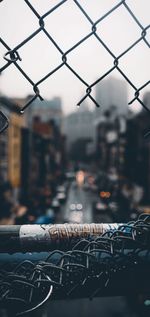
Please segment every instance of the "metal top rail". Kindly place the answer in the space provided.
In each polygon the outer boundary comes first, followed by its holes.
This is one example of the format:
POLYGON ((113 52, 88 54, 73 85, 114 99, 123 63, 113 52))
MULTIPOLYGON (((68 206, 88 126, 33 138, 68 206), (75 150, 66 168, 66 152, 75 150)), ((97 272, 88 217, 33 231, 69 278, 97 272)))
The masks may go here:
POLYGON ((79 241, 82 239, 86 239, 90 240, 110 230, 116 230, 121 224, 96 224, 65 224, 43 225, 18 225, 6 226, 4 225, 0 226, 0 252, 6 252, 10 253, 19 252, 51 251, 56 249, 65 250, 69 249, 79 241))
POLYGON ((21 315, 37 308, 50 298, 57 299, 66 299, 70 298, 103 296, 132 294, 139 293, 147 294, 150 290, 149 278, 150 276, 150 215, 145 214, 140 216, 136 222, 132 222, 118 226, 116 229, 112 228, 96 236, 91 240, 89 236, 82 238, 73 246, 66 251, 56 249, 50 252, 28 253, 24 254, 22 253, 10 254, 4 253, 0 254, 0 307, 6 307, 16 315, 21 315))

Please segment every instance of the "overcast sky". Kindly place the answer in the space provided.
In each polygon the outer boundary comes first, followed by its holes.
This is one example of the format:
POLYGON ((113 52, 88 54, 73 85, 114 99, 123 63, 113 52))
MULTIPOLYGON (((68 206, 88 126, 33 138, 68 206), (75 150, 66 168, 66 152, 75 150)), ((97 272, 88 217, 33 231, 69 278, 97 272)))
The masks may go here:
MULTIPOLYGON (((82 38, 91 32, 91 26, 73 0, 68 0, 55 11, 45 18, 45 27, 63 51, 65 52, 82 38)), ((0 23, 1 37, 12 49, 39 27, 38 20, 23 0, 3 0, 0 4, 0 23)), ((42 31, 37 36, 20 49, 18 51, 22 59, 20 65, 34 82, 38 81, 49 72, 61 63, 61 55, 54 46, 47 38, 42 31)), ((117 56, 141 36, 141 30, 126 10, 122 4, 117 10, 97 25, 97 33, 112 51, 117 56)), ((82 78, 90 84, 105 73, 107 70, 113 66, 113 60, 93 35, 85 42, 68 55, 68 63, 79 73, 82 78)), ((39 86, 42 97, 50 99, 55 96, 61 96, 63 104, 63 108, 66 113, 73 111, 74 107, 84 94, 86 88, 64 65, 61 69, 39 86)), ((125 56, 120 59, 120 67, 138 88, 149 80, 150 68, 149 47, 142 41, 125 56)), ((5 70, 0 78, 0 92, 9 96, 16 97, 24 97, 33 92, 31 86, 23 77, 13 64, 5 70)), ((114 0, 80 0, 79 2, 87 12, 90 17, 94 22, 120 1, 114 0)), ((144 27, 150 24, 150 0, 127 0, 126 3, 128 4, 144 27)), ((31 0, 30 2, 36 9, 41 16, 60 1, 56 0, 31 0)), ((1 44, 0 59, 0 67, 5 64, 3 57, 6 51, 1 44)), ((128 89, 129 97, 131 100, 135 90, 128 89)), ((122 78, 116 70, 110 76, 122 78)), ((150 27, 147 32, 146 38, 150 43, 150 27)), ((137 107, 137 102, 135 102, 133 108, 137 107)), ((95 89, 93 89, 93 96, 95 96, 95 89)), ((149 85, 144 92, 149 89, 149 85)), ((92 101, 88 102, 92 105, 92 101)))

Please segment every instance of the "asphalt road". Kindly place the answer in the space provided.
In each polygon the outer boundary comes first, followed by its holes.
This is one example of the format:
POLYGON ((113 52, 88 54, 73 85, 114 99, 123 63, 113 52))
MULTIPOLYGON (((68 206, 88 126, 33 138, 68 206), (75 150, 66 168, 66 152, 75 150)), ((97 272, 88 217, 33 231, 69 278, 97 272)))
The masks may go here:
POLYGON ((73 211, 71 210, 71 206, 74 205, 82 205, 82 209, 81 212, 79 212, 81 215, 81 223, 90 223, 94 220, 92 220, 93 217, 92 212, 92 208, 93 196, 86 191, 84 191, 82 187, 78 187, 75 182, 72 182, 72 183, 69 190, 67 199, 66 203, 63 208, 62 213, 62 218, 68 222, 68 221, 71 222, 72 218, 73 211))
MULTIPOLYGON (((80 214, 81 217, 79 217, 80 223, 90 223, 94 222, 105 223, 110 223, 113 221, 111 217, 106 212, 98 214, 97 215, 93 213, 93 203, 98 200, 96 199, 98 198, 96 194, 84 189, 84 187, 76 185, 76 182, 72 182, 72 183, 69 190, 67 199, 66 204, 62 206, 61 215, 59 220, 62 222, 66 221, 71 223, 75 220, 73 216, 74 214, 75 213, 71 211, 71 206, 74 205, 82 205, 82 211, 78 213, 77 211, 76 215, 80 214)), ((78 222, 78 217, 76 218, 77 222, 78 222)))

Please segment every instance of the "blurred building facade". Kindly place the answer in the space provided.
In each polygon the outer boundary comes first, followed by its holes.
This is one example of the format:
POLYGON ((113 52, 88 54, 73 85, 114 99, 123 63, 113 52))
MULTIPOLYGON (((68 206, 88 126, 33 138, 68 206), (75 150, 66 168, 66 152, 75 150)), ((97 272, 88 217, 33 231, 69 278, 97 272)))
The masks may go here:
POLYGON ((109 110, 96 121, 97 140, 96 149, 96 158, 99 168, 107 172, 112 169, 114 169, 115 170, 117 174, 123 174, 125 161, 124 160, 124 156, 126 144, 126 120, 125 116, 121 116, 114 117, 112 112, 109 110))
POLYGON ((27 110, 24 115, 21 115, 19 109, 25 104, 27 99, 0 97, 0 108, 9 119, 9 127, 0 136, 0 178, 1 184, 8 182, 12 187, 16 201, 19 195, 27 197, 33 188, 36 189, 41 186, 44 186, 46 182, 53 182, 57 177, 61 177, 66 161, 65 144, 65 139, 61 132, 62 111, 61 106, 61 102, 59 98, 55 98, 56 110, 52 100, 52 106, 50 106, 50 102, 46 102, 44 113, 42 107, 37 106, 37 108, 34 112, 35 104, 32 112, 32 104, 27 110))
POLYGON ((0 97, 0 102, 1 110, 6 114, 9 119, 9 128, 0 135, 0 168, 1 182, 10 182, 10 183, 14 190, 18 190, 20 188, 21 184, 21 132, 24 125, 24 117, 20 115, 18 109, 17 105, 8 98, 6 97, 0 97))
POLYGON ((10 117, 10 125, 8 133, 9 135, 8 147, 8 151, 9 157, 8 155, 9 161, 9 179, 13 187, 19 188, 21 184, 21 141, 22 143, 21 136, 21 131, 23 127, 23 116, 21 116, 15 113, 12 113, 10 117))
MULTIPOLYGON (((109 110, 105 111, 100 117, 95 120, 97 138, 96 153, 96 158, 99 169, 107 172, 112 169, 114 169, 118 175, 122 176, 130 181, 131 183, 136 185, 143 189, 143 202, 149 204, 150 202, 150 144, 149 140, 150 136, 146 139, 144 137, 145 133, 149 132, 150 126, 150 122, 149 117, 144 109, 138 113, 128 113, 128 116, 119 114, 114 107, 109 107, 109 110)), ((150 92, 146 92, 143 97, 143 101, 146 106, 150 109, 150 92)))
POLYGON ((141 186, 144 190, 144 201, 150 203, 150 147, 149 138, 144 140, 144 134, 149 131, 150 123, 149 117, 146 111, 144 110, 137 115, 127 120, 127 127, 126 144, 125 161, 126 165, 125 172, 126 176, 133 182, 141 186))
POLYGON ((57 178, 61 177, 65 168, 66 161, 65 142, 64 136, 62 134, 59 127, 57 125, 54 120, 50 120, 47 122, 43 122, 39 116, 34 116, 32 123, 32 130, 24 129, 22 132, 22 184, 23 192, 27 195, 32 192, 39 188, 43 187, 47 184, 54 184, 57 178))

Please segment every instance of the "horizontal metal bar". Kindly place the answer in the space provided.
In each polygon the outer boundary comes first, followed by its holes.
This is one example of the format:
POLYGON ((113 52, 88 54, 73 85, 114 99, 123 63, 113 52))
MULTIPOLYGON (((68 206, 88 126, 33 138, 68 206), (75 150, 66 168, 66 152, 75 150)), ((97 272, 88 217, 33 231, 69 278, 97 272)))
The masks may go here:
POLYGON ((96 224, 66 224, 44 225, 24 225, 18 226, 14 225, 10 226, 0 226, 0 253, 5 252, 11 253, 18 252, 34 252, 38 251, 40 252, 45 251, 49 251, 57 249, 63 250, 67 250, 75 244, 81 239, 91 239, 96 236, 98 236, 109 230, 116 230, 122 224, 96 224))

